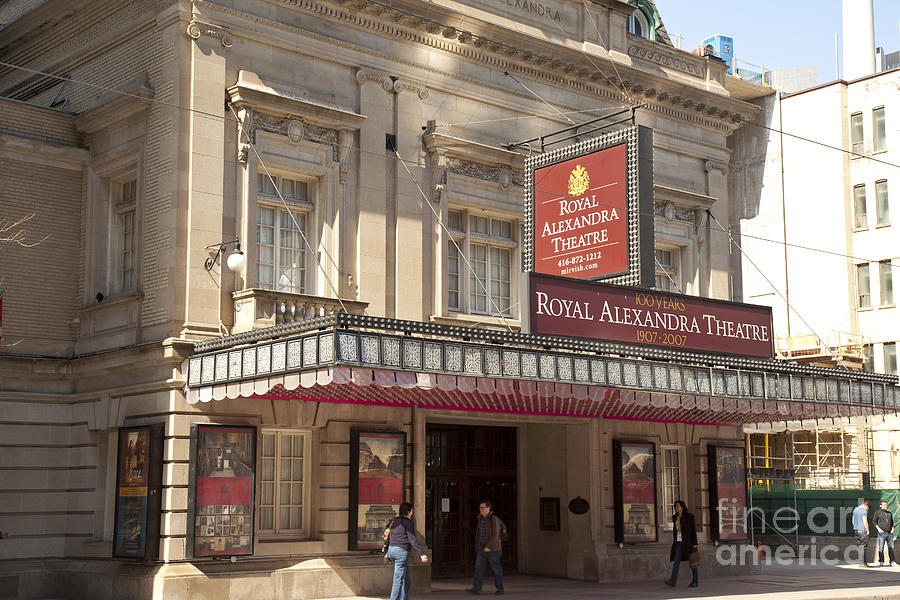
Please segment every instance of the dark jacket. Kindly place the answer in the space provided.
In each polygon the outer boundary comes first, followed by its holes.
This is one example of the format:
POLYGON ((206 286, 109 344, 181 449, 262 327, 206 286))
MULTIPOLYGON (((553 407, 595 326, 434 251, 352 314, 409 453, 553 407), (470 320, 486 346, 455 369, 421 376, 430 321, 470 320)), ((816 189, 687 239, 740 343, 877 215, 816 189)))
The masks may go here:
POLYGON ((886 533, 890 533, 893 527, 893 520, 892 513, 889 511, 879 509, 874 513, 872 518, 874 525, 886 533))
MULTIPOLYGON (((499 523, 493 512, 489 512, 485 526, 486 541, 485 546, 488 546, 490 552, 495 552, 501 550, 500 528, 499 523)), ((478 526, 482 518, 479 513, 477 520, 475 531, 476 540, 475 541, 477 550, 481 550, 485 547, 480 544, 478 537, 478 526)))
POLYGON ((403 516, 398 516, 393 519, 391 523, 391 533, 389 546, 398 546, 408 550, 412 547, 419 556, 426 554, 419 545, 416 536, 415 526, 413 522, 409 517, 403 516))
POLYGON ((681 561, 687 561, 690 553, 693 549, 693 547, 698 545, 694 514, 687 512, 683 512, 681 516, 681 524, 682 542, 677 542, 677 530, 675 527, 675 522, 677 518, 677 514, 672 516, 673 532, 673 541, 670 553, 670 561, 674 561, 676 548, 680 544, 682 548, 681 561))

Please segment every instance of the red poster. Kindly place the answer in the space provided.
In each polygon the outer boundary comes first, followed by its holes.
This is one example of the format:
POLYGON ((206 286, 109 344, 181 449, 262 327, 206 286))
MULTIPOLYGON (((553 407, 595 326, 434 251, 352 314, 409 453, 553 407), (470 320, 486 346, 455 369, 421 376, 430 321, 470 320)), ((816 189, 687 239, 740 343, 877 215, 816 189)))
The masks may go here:
POLYGON ((654 292, 647 290, 566 279, 552 278, 531 274, 531 321, 533 333, 579 337, 618 342, 727 353, 769 358, 774 356, 771 307, 721 301, 684 295, 654 292))
MULTIPOLYGON (((376 549, 381 547, 381 531, 391 518, 395 516, 404 497, 404 477, 406 450, 405 434, 401 432, 374 432, 352 431, 352 450, 355 454, 356 479, 353 486, 356 497, 352 507, 355 511, 355 520, 351 510, 351 538, 355 538, 355 549, 376 549)), ((350 547, 354 547, 352 539, 350 547)))
POLYGON ((746 524, 746 483, 745 452, 744 448, 728 447, 715 447, 716 478, 715 487, 717 499, 716 508, 718 512, 719 540, 737 540, 746 539, 748 535, 746 524))
POLYGON ((628 271, 627 214, 627 144, 622 143, 596 152, 534 170, 534 203, 535 221, 534 230, 535 272, 581 279, 587 279, 622 273, 628 271))
POLYGON ((624 542, 656 541, 655 486, 655 453, 653 444, 643 444, 621 443, 621 462, 624 542))
POLYGON ((197 459, 195 489, 193 557, 252 554, 253 508, 253 492, 255 476, 255 427, 229 427, 200 425, 197 432, 197 459))

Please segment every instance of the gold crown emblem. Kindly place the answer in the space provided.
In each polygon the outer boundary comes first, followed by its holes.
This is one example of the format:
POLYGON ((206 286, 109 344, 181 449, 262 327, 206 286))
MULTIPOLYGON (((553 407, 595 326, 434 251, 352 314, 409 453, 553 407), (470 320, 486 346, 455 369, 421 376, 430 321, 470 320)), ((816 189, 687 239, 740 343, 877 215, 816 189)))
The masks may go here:
POLYGON ((590 178, 586 169, 580 165, 576 165, 569 177, 568 188, 569 195, 576 196, 580 195, 589 189, 590 183, 590 178))

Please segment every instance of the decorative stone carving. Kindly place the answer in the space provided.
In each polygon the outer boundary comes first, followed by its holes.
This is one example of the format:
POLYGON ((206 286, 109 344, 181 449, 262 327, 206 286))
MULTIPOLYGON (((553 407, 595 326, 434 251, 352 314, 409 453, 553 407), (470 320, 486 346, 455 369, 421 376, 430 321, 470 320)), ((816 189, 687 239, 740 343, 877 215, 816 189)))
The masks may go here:
POLYGON ((404 91, 411 91, 416 93, 421 100, 425 100, 429 94, 427 88, 410 83, 404 80, 399 79, 393 82, 393 91, 398 94, 404 91))
MULTIPOLYGON (((255 112, 252 120, 254 129, 258 129, 285 136, 293 143, 299 143, 303 140, 308 140, 313 142, 332 146, 333 155, 332 160, 336 162, 341 162, 341 132, 334 129, 326 128, 311 124, 302 119, 276 116, 255 112)), ((350 146, 349 142, 344 146, 350 146)))
POLYGON ((192 20, 189 24, 186 31, 187 35, 197 41, 202 35, 210 38, 219 40, 222 46, 229 49, 233 43, 232 38, 229 32, 221 27, 192 20))
POLYGON ((500 185, 503 189, 507 189, 511 186, 524 187, 524 172, 517 169, 512 169, 506 166, 488 165, 474 162, 458 158, 450 157, 446 159, 446 171, 471 177, 487 181, 492 181, 500 185))
POLYGON ((297 119, 289 121, 287 128, 287 134, 290 141, 296 144, 302 140, 304 136, 304 132, 303 123, 297 119))
POLYGON ((698 77, 703 75, 703 68, 687 60, 656 49, 649 49, 635 44, 630 46, 628 51, 629 55, 658 64, 662 66, 675 69, 698 77))
POLYGON ((704 164, 704 170, 708 173, 713 170, 717 170, 721 172, 723 176, 727 176, 728 172, 728 167, 723 163, 711 160, 707 160, 704 164))

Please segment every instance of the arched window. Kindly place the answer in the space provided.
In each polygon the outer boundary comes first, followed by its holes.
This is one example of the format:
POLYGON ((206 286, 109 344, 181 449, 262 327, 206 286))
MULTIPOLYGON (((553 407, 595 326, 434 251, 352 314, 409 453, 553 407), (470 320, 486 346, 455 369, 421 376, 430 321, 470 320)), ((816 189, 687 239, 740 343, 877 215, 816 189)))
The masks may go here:
POLYGON ((629 32, 635 35, 650 39, 650 22, 644 11, 639 8, 638 7, 626 21, 626 27, 629 32))

